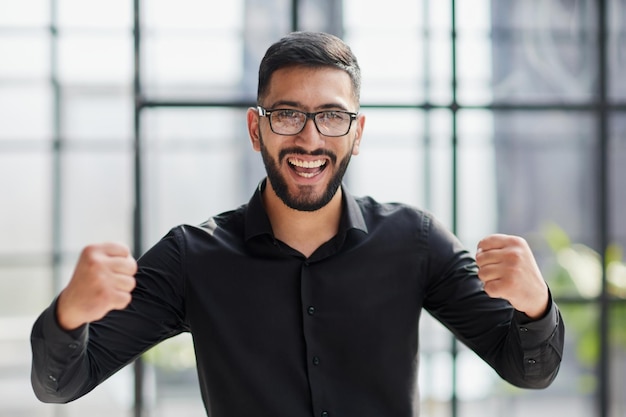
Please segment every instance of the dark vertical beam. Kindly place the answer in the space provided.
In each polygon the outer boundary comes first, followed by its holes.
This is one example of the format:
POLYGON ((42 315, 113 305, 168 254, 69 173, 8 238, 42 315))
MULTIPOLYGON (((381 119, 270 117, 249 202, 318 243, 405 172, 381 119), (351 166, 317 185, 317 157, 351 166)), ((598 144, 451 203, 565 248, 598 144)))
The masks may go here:
POLYGON ((599 146, 598 153, 598 171, 597 185, 599 206, 598 224, 599 238, 602 257, 602 290, 600 298, 599 341, 599 351, 598 376, 599 383, 598 398, 598 411, 600 417, 608 417, 610 412, 610 361, 609 338, 610 303, 607 285, 606 266, 605 258, 609 240, 609 201, 608 190, 609 168, 608 152, 609 140, 609 121, 607 92, 608 88, 607 41, 608 30, 607 25, 607 0, 597 0, 597 54, 598 70, 597 99, 599 104, 597 110, 597 122, 599 146))
POLYGON ((292 3, 291 12, 291 30, 294 31, 298 31, 300 26, 299 21, 299 4, 300 4, 299 0, 292 0, 291 5, 292 3))
MULTIPOLYGON (((458 144, 457 119, 459 106, 457 100, 457 89, 458 85, 457 78, 457 35, 456 0, 451 0, 451 78, 452 98, 451 102, 452 122, 452 135, 451 139, 452 143, 452 232, 458 234, 458 144)), ((453 336, 451 349, 452 363, 452 392, 450 404, 451 410, 451 417, 457 417, 459 404, 457 395, 458 379, 457 375, 458 373, 457 363, 458 355, 458 341, 453 336)))
POLYGON ((52 93, 52 110, 53 114, 52 119, 52 191, 51 195, 52 201, 52 270, 53 292, 57 293, 61 290, 62 280, 60 273, 61 255, 62 209, 61 205, 62 189, 61 153, 63 148, 61 134, 61 89, 58 77, 58 19, 57 14, 58 5, 56 0, 51 0, 50 5, 51 14, 49 31, 50 35, 50 82, 52 93))
POLYGON ((424 75, 422 84, 422 88, 424 93, 424 100, 425 104, 423 114, 424 131, 423 136, 424 155, 422 160, 424 180, 424 204, 426 208, 432 209, 432 188, 431 183, 432 173, 431 154, 430 156, 432 135, 431 128, 431 106, 430 108, 431 98, 430 91, 432 83, 429 63, 430 59, 432 37, 429 17, 430 9, 430 0, 423 0, 422 6, 422 25, 423 27, 422 36, 424 44, 422 56, 422 68, 424 75))
MULTIPOLYGON (((135 257, 140 256, 143 250, 143 245, 142 238, 143 234, 142 219, 142 161, 141 128, 142 93, 141 88, 141 37, 140 0, 134 0, 133 23, 133 40, 134 62, 133 88, 134 90, 134 141, 133 145, 134 159, 134 190, 133 235, 133 252, 135 257)), ((140 357, 134 361, 134 417, 148 416, 144 406, 144 366, 142 358, 140 357)))

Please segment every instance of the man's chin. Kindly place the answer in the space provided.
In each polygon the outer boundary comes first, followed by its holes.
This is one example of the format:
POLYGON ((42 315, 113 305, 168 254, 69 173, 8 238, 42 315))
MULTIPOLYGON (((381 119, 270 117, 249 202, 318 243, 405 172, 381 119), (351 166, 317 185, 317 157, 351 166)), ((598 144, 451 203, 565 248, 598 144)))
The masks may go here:
POLYGON ((281 197, 281 199, 285 205, 294 210, 305 212, 311 212, 316 211, 324 207, 329 202, 324 199, 320 198, 312 199, 311 198, 307 199, 288 197, 284 198, 281 197))

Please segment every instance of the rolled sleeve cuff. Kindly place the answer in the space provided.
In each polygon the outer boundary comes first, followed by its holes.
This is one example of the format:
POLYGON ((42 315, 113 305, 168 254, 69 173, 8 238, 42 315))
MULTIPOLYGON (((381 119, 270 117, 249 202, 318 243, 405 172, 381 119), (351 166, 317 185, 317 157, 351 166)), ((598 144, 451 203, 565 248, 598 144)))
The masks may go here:
POLYGON ((74 351, 83 346, 87 343, 88 331, 88 324, 83 325, 76 329, 69 331, 63 329, 58 322, 56 312, 57 308, 58 296, 48 308, 46 312, 42 315, 41 330, 43 338, 48 343, 56 346, 67 345, 68 349, 74 351))
POLYGON ((546 314, 541 318, 534 320, 530 318, 525 314, 515 310, 514 318, 514 322, 519 330, 523 348, 532 348, 550 339, 558 325, 559 315, 556 306, 550 296, 549 305, 546 314))

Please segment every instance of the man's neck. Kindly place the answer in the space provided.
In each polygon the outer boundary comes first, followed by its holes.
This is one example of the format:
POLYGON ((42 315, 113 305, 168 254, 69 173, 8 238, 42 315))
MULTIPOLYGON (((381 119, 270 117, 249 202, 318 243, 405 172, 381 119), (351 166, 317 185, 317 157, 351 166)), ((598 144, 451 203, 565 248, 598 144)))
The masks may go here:
POLYGON ((263 200, 275 237, 279 240, 308 257, 319 247, 337 234, 342 210, 342 191, 340 187, 329 203, 320 209, 313 211, 301 211, 290 208, 277 196, 269 182, 263 192, 263 200))

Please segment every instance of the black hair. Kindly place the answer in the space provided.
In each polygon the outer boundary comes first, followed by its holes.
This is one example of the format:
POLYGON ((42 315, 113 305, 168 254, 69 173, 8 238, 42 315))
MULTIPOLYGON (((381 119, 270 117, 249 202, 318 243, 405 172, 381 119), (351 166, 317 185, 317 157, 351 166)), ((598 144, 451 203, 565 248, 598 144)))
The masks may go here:
POLYGON ((293 66, 302 66, 314 68, 319 67, 333 67, 347 72, 351 78, 355 100, 359 103, 361 80, 360 68, 355 56, 348 45, 341 39, 333 35, 321 32, 292 32, 269 47, 260 64, 258 78, 257 102, 259 105, 266 94, 273 73, 280 69, 293 66))

